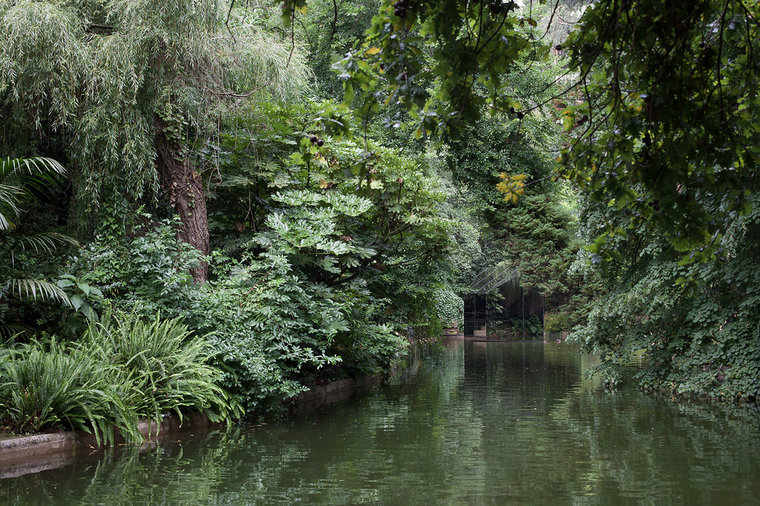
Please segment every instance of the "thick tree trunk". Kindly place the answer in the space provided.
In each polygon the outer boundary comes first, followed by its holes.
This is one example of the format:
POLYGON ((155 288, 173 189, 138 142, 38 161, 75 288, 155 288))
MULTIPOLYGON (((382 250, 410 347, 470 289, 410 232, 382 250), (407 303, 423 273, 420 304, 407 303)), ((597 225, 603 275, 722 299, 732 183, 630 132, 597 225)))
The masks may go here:
MULTIPOLYGON (((209 254, 209 236, 207 210, 200 174, 194 170, 185 149, 170 137, 167 133, 166 123, 160 118, 155 116, 156 137, 155 144, 157 155, 156 163, 162 187, 169 197, 171 204, 181 221, 181 228, 178 234, 179 238, 198 249, 204 256, 209 254)), ((205 261, 197 268, 191 269, 191 273, 196 283, 204 283, 207 279, 208 265, 205 261)))

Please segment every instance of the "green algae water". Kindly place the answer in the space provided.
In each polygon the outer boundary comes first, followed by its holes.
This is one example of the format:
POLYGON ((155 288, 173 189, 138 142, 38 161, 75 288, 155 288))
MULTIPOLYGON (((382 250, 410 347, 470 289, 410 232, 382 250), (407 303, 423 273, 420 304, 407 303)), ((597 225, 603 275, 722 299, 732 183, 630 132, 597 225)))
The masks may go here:
POLYGON ((631 388, 609 394, 582 377, 588 361, 573 346, 553 343, 485 343, 456 341, 419 352, 414 362, 389 385, 341 405, 299 417, 285 424, 218 432, 166 444, 142 452, 132 449, 93 454, 62 468, 0 480, 0 504, 596 504, 646 503, 669 504, 760 504, 760 419, 755 409, 684 405, 646 396, 631 388))

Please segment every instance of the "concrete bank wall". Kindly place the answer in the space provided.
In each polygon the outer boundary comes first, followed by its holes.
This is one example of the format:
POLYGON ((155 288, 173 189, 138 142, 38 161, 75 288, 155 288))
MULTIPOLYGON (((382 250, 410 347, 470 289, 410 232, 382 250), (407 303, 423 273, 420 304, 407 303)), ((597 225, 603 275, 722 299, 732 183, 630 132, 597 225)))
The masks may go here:
MULTIPOLYGON (((0 479, 17 477, 26 474, 63 467, 73 462, 75 458, 91 454, 102 448, 98 445, 95 436, 80 432, 60 432, 55 433, 16 437, 0 440, 0 479)), ((180 435, 206 432, 220 426, 211 422, 203 414, 192 414, 184 417, 182 423, 176 415, 165 416, 159 428, 155 421, 140 421, 139 429, 144 439, 142 445, 145 449, 155 446, 159 442, 177 438, 180 435)))
POLYGON ((349 399, 357 393, 370 390, 374 386, 383 382, 387 378, 385 374, 380 373, 375 375, 366 376, 358 380, 351 378, 335 381, 321 386, 317 386, 310 390, 299 394, 293 401, 291 408, 291 413, 299 413, 316 409, 349 399))
MULTIPOLYGON (((0 439, 0 479, 11 478, 63 467, 71 464, 76 460, 90 455, 97 457, 98 453, 103 447, 98 445, 94 436, 80 432, 59 432, 55 433, 0 439)), ((316 409, 349 399, 358 392, 366 391, 379 384, 385 379, 384 373, 358 379, 345 379, 322 385, 301 394, 291 401, 291 412, 295 414, 316 409)), ((160 442, 176 440, 184 435, 196 435, 206 433, 224 425, 211 423, 204 415, 194 414, 183 417, 182 424, 176 415, 165 416, 159 428, 155 421, 141 421, 138 427, 144 438, 141 449, 153 448, 160 442)))

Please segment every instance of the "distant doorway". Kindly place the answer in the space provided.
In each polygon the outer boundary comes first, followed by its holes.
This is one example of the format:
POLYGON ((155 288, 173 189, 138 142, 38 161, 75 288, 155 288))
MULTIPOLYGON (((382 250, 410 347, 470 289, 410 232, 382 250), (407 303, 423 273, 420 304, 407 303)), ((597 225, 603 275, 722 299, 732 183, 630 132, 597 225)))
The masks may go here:
POLYGON ((471 285, 471 293, 464 298, 464 336, 474 338, 519 339, 543 339, 543 317, 545 310, 545 299, 543 293, 530 289, 525 289, 520 282, 520 274, 516 269, 503 265, 496 265, 483 270, 476 276, 471 285))
POLYGON ((467 296, 464 301, 464 336, 473 337, 487 337, 487 319, 488 315, 487 306, 487 295, 484 293, 474 293, 467 296))

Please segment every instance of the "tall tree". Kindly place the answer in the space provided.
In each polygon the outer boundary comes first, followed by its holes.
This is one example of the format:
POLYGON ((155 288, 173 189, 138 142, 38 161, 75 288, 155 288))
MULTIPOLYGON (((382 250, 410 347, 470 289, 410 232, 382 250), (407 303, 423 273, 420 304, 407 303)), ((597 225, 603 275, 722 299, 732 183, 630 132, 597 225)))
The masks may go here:
MULTIPOLYGON (((145 198, 165 194, 182 221, 178 236, 205 254, 209 251, 208 228, 202 178, 192 161, 192 145, 202 144, 213 132, 213 121, 225 104, 268 93, 276 95, 293 94, 296 83, 303 83, 308 75, 298 54, 292 55, 284 42, 261 34, 235 16, 226 4, 212 0, 170 2, 123 0, 111 2, 0 1, 0 110, 6 121, 0 135, 0 144, 12 153, 53 150, 60 145, 72 169, 78 216, 92 218, 106 206, 115 212, 131 208, 145 198)), ((206 280, 207 270, 205 263, 192 273, 199 283, 206 280)))
MULTIPOLYGON (((689 254, 702 252, 711 255, 719 245, 716 212, 694 195, 700 188, 726 196, 726 210, 747 211, 748 200, 744 189, 760 159, 757 147, 760 134, 754 119, 760 114, 757 73, 760 3, 737 0, 708 0, 695 5, 674 0, 603 0, 589 4, 566 42, 553 49, 570 55, 565 90, 557 95, 565 101, 564 119, 572 138, 562 155, 563 169, 558 174, 571 179, 597 199, 625 209, 667 237, 679 249, 689 254)), ((396 102, 411 109, 421 133, 456 131, 486 111, 501 110, 520 118, 547 105, 522 99, 507 87, 508 69, 518 76, 523 65, 518 57, 525 48, 537 56, 550 54, 537 28, 540 4, 548 4, 550 25, 561 2, 516 2, 461 0, 454 1, 384 0, 367 35, 366 49, 349 55, 342 63, 342 77, 348 95, 364 94, 368 110, 396 102), (429 76, 437 77, 437 86, 425 86, 429 76)), ((287 20, 295 19, 307 0, 279 0, 287 20)), ((619 232, 614 226, 603 229, 603 236, 619 232)))

